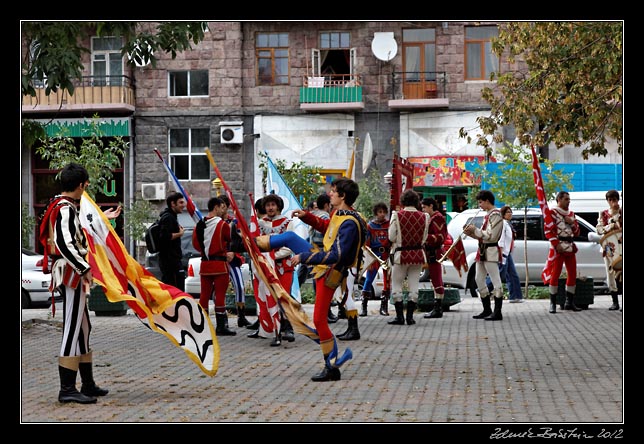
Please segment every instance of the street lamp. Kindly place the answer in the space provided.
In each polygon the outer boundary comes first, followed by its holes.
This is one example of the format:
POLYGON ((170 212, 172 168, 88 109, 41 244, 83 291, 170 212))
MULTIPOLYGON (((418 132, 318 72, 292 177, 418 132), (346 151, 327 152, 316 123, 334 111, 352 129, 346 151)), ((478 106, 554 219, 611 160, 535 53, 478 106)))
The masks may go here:
POLYGON ((216 191, 216 195, 218 198, 221 194, 223 187, 223 186, 222 182, 220 178, 216 178, 211 182, 213 187, 216 191))

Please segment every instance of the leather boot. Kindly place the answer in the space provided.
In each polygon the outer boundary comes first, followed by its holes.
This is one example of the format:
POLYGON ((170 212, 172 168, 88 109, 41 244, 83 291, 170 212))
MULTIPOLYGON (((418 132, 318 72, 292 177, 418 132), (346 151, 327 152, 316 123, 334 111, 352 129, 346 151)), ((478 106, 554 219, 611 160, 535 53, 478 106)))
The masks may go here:
POLYGON ((620 306, 619 307, 618 292, 614 291, 616 292, 611 292, 612 301, 613 303, 609 308, 609 310, 613 311, 614 310, 619 310, 620 306))
POLYGON ((348 328, 346 332, 341 336, 336 337, 341 340, 347 341, 354 340, 360 340, 360 333, 358 327, 358 317, 349 317, 348 320, 348 328))
POLYGON ((252 330, 258 330, 260 325, 260 322, 258 318, 254 323, 247 326, 246 327, 247 329, 252 330))
POLYGON ((295 339, 293 328, 292 326, 288 320, 285 316, 282 316, 280 329, 281 337, 289 342, 293 342, 295 339))
POLYGON ((94 382, 93 375, 92 352, 80 356, 79 371, 82 383, 81 388, 81 393, 88 396, 104 396, 108 394, 109 390, 98 387, 94 382))
POLYGON ((281 344, 281 336, 280 334, 276 332, 275 336, 271 343, 270 344, 271 347, 280 346, 281 344))
POLYGON ((442 297, 441 299, 435 298, 434 301, 434 305, 433 310, 428 313, 426 313, 423 317, 427 319, 434 318, 440 318, 443 316, 442 305, 442 297))
POLYGON ((237 303, 237 313, 238 317, 237 322, 238 327, 246 327, 252 324, 246 319, 245 314, 245 303, 237 303))
POLYGON ((415 301, 408 300, 407 304, 406 315, 406 319, 407 325, 412 325, 416 323, 413 317, 413 314, 415 310, 417 305, 415 301))
POLYGON ((388 308, 389 302, 389 291, 387 290, 383 290, 381 297, 381 304, 379 312, 381 316, 389 316, 388 308))
POLYGON ((566 295, 566 297, 564 306, 564 310, 581 311, 581 309, 574 304, 574 293, 568 292, 567 290, 566 295))
POLYGON ((76 388, 76 381, 79 365, 80 357, 77 356, 73 357, 59 357, 59 367, 60 389, 58 397, 58 401, 62 403, 73 402, 84 404, 96 403, 97 399, 93 396, 88 396, 80 392, 76 388))
POLYGON ((557 301, 557 294, 550 294, 550 304, 549 313, 553 313, 552 314, 556 313, 557 301))
POLYGON ((485 320, 490 321, 494 321, 501 320, 503 319, 502 314, 502 309, 503 297, 494 297, 494 312, 490 315, 484 318, 485 320))
POLYGON ((364 317, 368 315, 367 309, 368 307, 368 301, 370 297, 370 292, 366 291, 362 291, 362 310, 359 315, 359 316, 364 317))
POLYGON ((396 313, 396 317, 392 320, 387 322, 390 325, 404 325, 405 321, 403 313, 404 312, 403 301, 398 301, 394 303, 394 305, 396 313))
POLYGON ((491 314, 492 314, 490 297, 489 294, 484 297, 480 298, 483 306, 483 311, 477 315, 472 316, 475 319, 483 319, 491 314))
POLYGON ((319 373, 318 373, 311 377, 311 380, 315 382, 336 381, 341 379, 341 373, 338 367, 331 367, 327 364, 326 360, 327 356, 325 354, 324 366, 323 370, 319 373))
POLYGON ((338 319, 347 319, 347 317, 346 310, 344 305, 339 305, 338 308, 338 319))
POLYGON ((236 332, 229 329, 228 326, 228 322, 227 313, 215 313, 216 321, 216 334, 219 336, 232 336, 236 335, 236 332))
POLYGON ((329 310, 327 316, 327 322, 330 324, 335 323, 338 321, 338 317, 333 314, 332 309, 330 305, 329 310))

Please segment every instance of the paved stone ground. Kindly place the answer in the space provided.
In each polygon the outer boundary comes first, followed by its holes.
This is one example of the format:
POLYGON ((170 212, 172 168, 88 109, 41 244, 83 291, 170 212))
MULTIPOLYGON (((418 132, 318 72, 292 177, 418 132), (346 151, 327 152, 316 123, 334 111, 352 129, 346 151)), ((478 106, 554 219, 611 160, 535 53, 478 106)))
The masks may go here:
MULTIPOLYGON (((548 300, 530 300, 520 304, 503 303, 504 321, 494 322, 472 319, 481 309, 480 300, 463 295, 462 302, 454 306, 440 319, 425 319, 417 312, 415 326, 387 326, 389 318, 378 315, 379 301, 370 301, 368 317, 359 317, 360 341, 339 342, 340 354, 348 345, 355 357, 342 367, 342 381, 314 383, 309 378, 323 367, 319 346, 302 335, 280 347, 269 347, 269 340, 246 338, 248 330, 236 328, 236 318, 230 314, 230 325, 239 335, 218 338, 221 354, 218 372, 214 377, 205 376, 183 351, 173 345, 167 338, 144 327, 130 309, 125 316, 109 317, 92 315, 92 344, 94 351, 94 376, 99 385, 111 390, 94 405, 62 404, 56 401, 59 387, 57 364, 62 308, 51 321, 48 310, 22 310, 20 423, 327 423, 477 423, 491 426, 525 424, 607 424, 606 430, 618 435, 623 426, 623 312, 609 310, 610 296, 598 296, 587 311, 548 313, 548 300)), ((331 325, 336 334, 346 330, 346 320, 331 325)))

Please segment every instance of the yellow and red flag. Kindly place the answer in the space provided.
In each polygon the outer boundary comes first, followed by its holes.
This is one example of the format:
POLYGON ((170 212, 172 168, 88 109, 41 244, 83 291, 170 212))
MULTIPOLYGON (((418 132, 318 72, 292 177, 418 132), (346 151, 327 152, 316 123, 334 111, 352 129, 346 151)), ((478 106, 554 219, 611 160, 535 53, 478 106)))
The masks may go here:
POLYGON ((208 315, 191 295, 160 281, 128 254, 122 242, 112 227, 108 219, 88 194, 84 193, 80 203, 80 222, 88 241, 89 250, 88 261, 91 266, 94 282, 102 286, 109 301, 114 302, 125 301, 143 323, 151 329, 166 336, 172 342, 183 350, 200 368, 207 375, 214 376, 218 369, 220 351, 214 328, 208 315))

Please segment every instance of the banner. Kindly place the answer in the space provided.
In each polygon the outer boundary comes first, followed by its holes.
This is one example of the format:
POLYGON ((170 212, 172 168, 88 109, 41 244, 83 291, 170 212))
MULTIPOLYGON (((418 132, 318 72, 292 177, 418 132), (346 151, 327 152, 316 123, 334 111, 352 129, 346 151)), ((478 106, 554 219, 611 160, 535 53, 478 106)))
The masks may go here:
MULTIPOLYGON (((534 145, 531 146, 533 165, 533 175, 538 202, 544 219, 544 233, 552 232, 553 226, 553 221, 547 206, 547 201, 540 168, 539 160, 535 150, 534 145)), ((555 255, 555 251, 551 244, 549 251, 548 257, 541 276, 544 284, 548 285, 552 274, 551 270, 555 255)))
POLYGON ((173 171, 168 164, 163 158, 161 154, 157 148, 154 148, 154 151, 163 164, 166 170, 172 179, 173 186, 175 191, 179 192, 183 195, 186 202, 186 208, 188 212, 195 222, 195 224, 200 221, 203 217, 199 210, 194 203, 182 186, 173 171))
POLYGON ((128 254, 124 246, 105 215, 86 192, 80 202, 80 222, 88 241, 89 250, 88 257, 94 281, 104 288, 107 299, 111 302, 125 301, 145 326, 156 332, 163 334, 175 345, 180 348, 209 376, 213 376, 217 373, 220 354, 219 346, 211 320, 194 298, 174 287, 157 280, 152 274, 128 254))

